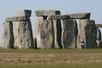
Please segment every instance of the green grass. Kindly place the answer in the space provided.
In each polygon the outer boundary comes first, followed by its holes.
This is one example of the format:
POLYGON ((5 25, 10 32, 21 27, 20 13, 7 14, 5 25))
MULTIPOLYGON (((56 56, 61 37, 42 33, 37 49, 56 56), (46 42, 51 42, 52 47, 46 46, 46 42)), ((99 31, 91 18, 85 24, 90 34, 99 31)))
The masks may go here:
POLYGON ((0 68, 102 68, 102 49, 0 49, 0 68))
POLYGON ((101 48, 99 49, 100 48, 92 49, 2 49, 1 47, 0 52, 1 53, 6 53, 4 52, 10 53, 14 53, 12 52, 19 53, 102 53, 102 49, 101 48))
POLYGON ((96 63, 92 64, 0 64, 0 68, 102 68, 102 64, 100 63, 96 63))

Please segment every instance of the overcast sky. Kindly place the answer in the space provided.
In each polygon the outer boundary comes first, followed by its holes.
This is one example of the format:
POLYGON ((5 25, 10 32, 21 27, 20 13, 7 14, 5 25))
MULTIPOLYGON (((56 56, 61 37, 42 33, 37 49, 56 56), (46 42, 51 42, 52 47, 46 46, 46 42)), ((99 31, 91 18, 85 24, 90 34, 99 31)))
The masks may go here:
POLYGON ((95 19, 96 21, 96 23, 102 23, 102 0, 0 0, 0 36, 2 36, 2 23, 4 22, 4 18, 7 17, 11 16, 15 16, 15 14, 17 10, 30 9, 33 11, 32 18, 32 23, 34 27, 34 12, 35 10, 44 9, 42 10, 47 9, 55 9, 60 10, 64 13, 68 13, 83 12, 91 12, 91 19, 95 19))

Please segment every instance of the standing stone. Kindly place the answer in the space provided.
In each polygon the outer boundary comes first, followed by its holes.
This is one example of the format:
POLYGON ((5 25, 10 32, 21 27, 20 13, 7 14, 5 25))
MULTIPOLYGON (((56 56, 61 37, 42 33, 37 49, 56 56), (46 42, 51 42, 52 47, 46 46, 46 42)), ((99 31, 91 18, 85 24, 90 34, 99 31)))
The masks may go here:
POLYGON ((56 15, 54 16, 50 16, 48 21, 51 22, 52 22, 54 33, 53 37, 54 39, 54 44, 53 48, 63 48, 62 43, 62 28, 61 19, 61 15, 56 15))
POLYGON ((38 39, 34 38, 34 45, 36 49, 37 47, 37 40, 38 39))
POLYGON ((16 48, 34 48, 34 43, 33 39, 32 28, 30 18, 31 14, 31 10, 23 10, 25 11, 21 11, 17 12, 17 14, 15 18, 13 20, 14 27, 13 25, 14 31, 14 37, 15 41, 14 46, 16 48))
POLYGON ((74 20, 74 24, 75 30, 75 48, 78 48, 79 41, 78 43, 79 39, 78 36, 79 38, 78 31, 79 31, 78 28, 77 20, 74 20))
POLYGON ((36 25, 37 23, 37 48, 59 48, 57 47, 56 46, 55 44, 56 40, 55 42, 56 38, 55 30, 54 25, 55 27, 53 20, 49 18, 51 17, 49 16, 53 16, 61 14, 60 13, 60 11, 48 10, 44 11, 45 10, 40 11, 36 11, 37 20, 36 25))
POLYGON ((89 24, 87 25, 86 30, 86 45, 87 43, 86 48, 96 48, 96 38, 97 32, 95 22, 94 20, 91 20, 89 24))
POLYGON ((61 19, 56 19, 54 23, 56 27, 54 28, 56 29, 55 36, 56 34, 55 38, 56 36, 55 42, 56 42, 55 46, 57 46, 58 43, 58 47, 56 48, 63 48, 62 43, 62 28, 61 19))
POLYGON ((87 43, 86 39, 87 41, 86 36, 86 31, 87 33, 86 28, 90 22, 89 19, 81 19, 80 22, 80 42, 81 48, 86 48, 86 41, 87 43))
POLYGON ((51 48, 52 47, 53 39, 52 32, 53 34, 52 27, 51 28, 52 24, 47 21, 47 20, 42 17, 39 17, 39 19, 37 19, 37 25, 38 23, 37 30, 37 48, 51 48))
MULTIPOLYGON (((86 48, 87 46, 87 40, 86 36, 87 38, 86 34, 87 30, 87 26, 89 25, 90 21, 90 13, 85 13, 81 14, 82 18, 81 16, 79 20, 80 26, 80 42, 79 40, 80 44, 80 48, 86 48)), ((79 16, 80 16, 80 15, 79 14, 79 16)))
POLYGON ((13 26, 12 21, 8 21, 10 22, 6 21, 4 24, 3 22, 4 28, 4 32, 3 36, 4 34, 3 39, 3 48, 13 48, 14 42, 13 30, 13 26))
POLYGON ((101 47, 101 32, 99 28, 97 27, 96 31, 97 29, 97 36, 96 34, 97 38, 96 36, 97 40, 96 38, 97 48, 101 47))
POLYGON ((77 36, 76 38, 77 34, 77 28, 76 21, 70 18, 68 17, 70 16, 65 15, 67 16, 62 16, 62 43, 65 49, 66 48, 76 48, 76 40, 77 36))

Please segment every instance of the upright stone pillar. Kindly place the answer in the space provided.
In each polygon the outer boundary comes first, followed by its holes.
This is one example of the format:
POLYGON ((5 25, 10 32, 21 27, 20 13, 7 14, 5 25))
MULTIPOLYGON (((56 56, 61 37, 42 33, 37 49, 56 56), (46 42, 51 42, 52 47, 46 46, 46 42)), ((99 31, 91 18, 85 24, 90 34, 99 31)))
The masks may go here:
POLYGON ((84 14, 83 13, 83 18, 79 20, 80 24, 80 47, 82 48, 86 48, 87 44, 86 45, 87 40, 86 42, 87 38, 86 40, 86 34, 87 30, 86 29, 88 25, 90 22, 89 18, 90 20, 90 14, 88 13, 84 14))
POLYGON ((53 34, 54 38, 54 44, 53 48, 63 48, 62 41, 62 26, 61 19, 61 15, 59 14, 60 15, 50 16, 48 21, 52 23, 54 32, 54 36, 53 34))
POLYGON ((59 48, 57 47, 56 47, 55 43, 56 43, 55 39, 56 41, 55 27, 54 29, 55 26, 53 20, 50 19, 50 15, 51 16, 59 15, 60 13, 60 11, 48 10, 44 10, 40 11, 36 11, 37 20, 36 25, 37 23, 37 48, 59 48))
POLYGON ((96 31, 97 29, 96 40, 97 48, 101 47, 101 39, 102 35, 101 37, 101 32, 99 28, 97 26, 97 28, 96 31))
POLYGON ((87 25, 86 30, 86 48, 96 48, 96 38, 97 32, 95 22, 94 20, 90 20, 90 23, 87 25))
POLYGON ((13 30, 13 26, 12 21, 5 21, 7 22, 3 23, 4 27, 4 32, 3 36, 4 34, 3 39, 3 48, 13 48, 14 42, 13 30))
POLYGON ((51 26, 52 26, 52 23, 50 23, 45 19, 42 17, 38 17, 40 18, 36 20, 38 20, 37 25, 38 23, 37 28, 37 48, 51 48, 53 43, 53 33, 54 33, 51 26))
POLYGON ((77 34, 77 30, 76 26, 77 28, 76 21, 70 18, 69 16, 65 15, 66 16, 62 16, 62 43, 65 49, 66 48, 76 48, 77 42, 76 44, 76 40, 77 36, 76 38, 77 34))
POLYGON ((34 43, 33 39, 32 28, 30 18, 31 14, 31 10, 23 10, 25 11, 21 11, 17 12, 16 18, 15 16, 12 20, 13 20, 14 27, 13 25, 14 31, 14 38, 15 39, 14 43, 15 41, 14 46, 16 48, 34 48, 34 43))

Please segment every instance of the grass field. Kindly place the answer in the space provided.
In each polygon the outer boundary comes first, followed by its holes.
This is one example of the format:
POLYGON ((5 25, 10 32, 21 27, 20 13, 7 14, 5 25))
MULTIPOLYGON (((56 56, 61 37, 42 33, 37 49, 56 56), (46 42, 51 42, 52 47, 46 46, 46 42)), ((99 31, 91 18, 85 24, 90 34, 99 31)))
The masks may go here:
POLYGON ((0 64, 0 68, 102 68, 102 64, 101 63, 99 64, 100 63, 97 63, 93 64, 0 64))
POLYGON ((0 49, 0 68, 102 68, 102 49, 0 49))

